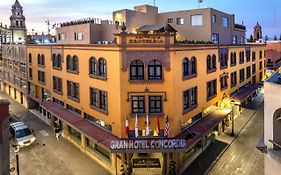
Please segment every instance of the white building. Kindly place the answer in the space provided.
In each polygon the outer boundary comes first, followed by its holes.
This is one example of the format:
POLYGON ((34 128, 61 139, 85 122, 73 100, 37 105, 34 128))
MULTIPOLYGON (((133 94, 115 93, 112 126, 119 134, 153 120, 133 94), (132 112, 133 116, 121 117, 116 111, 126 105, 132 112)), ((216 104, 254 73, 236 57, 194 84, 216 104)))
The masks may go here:
POLYGON ((265 172, 266 175, 268 174, 273 175, 281 171, 281 97, 281 69, 272 76, 265 81, 264 86, 264 142, 267 148, 267 154, 265 154, 264 162, 265 172))

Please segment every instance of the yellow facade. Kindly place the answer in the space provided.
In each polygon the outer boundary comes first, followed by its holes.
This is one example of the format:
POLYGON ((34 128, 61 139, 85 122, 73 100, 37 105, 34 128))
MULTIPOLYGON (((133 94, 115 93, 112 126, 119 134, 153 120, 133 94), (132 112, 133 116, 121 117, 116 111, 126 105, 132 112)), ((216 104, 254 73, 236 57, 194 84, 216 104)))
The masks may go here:
MULTIPOLYGON (((251 80, 252 76, 241 83, 239 81, 239 70, 246 67, 256 63, 256 70, 257 82, 259 82, 259 64, 260 60, 264 64, 264 54, 261 60, 258 56, 260 51, 264 52, 264 45, 251 45, 251 51, 256 51, 256 61, 245 62, 239 65, 239 51, 245 51, 245 45, 229 46, 201 45, 170 45, 168 52, 170 59, 170 69, 168 70, 163 65, 163 80, 159 81, 139 80, 141 81, 131 81, 129 76, 129 65, 124 71, 122 68, 122 49, 118 46, 79 45, 75 46, 65 45, 67 46, 56 45, 50 46, 31 45, 27 47, 27 52, 32 54, 33 62, 29 66, 33 72, 33 79, 28 81, 36 85, 36 96, 40 97, 41 88, 48 89, 51 93, 51 97, 54 97, 80 110, 97 118, 112 126, 112 133, 120 138, 126 138, 125 129, 125 117, 128 117, 130 130, 134 130, 135 126, 135 114, 131 114, 131 103, 130 96, 135 95, 159 95, 163 96, 163 113, 156 115, 150 115, 150 129, 157 129, 157 117, 160 116, 160 125, 161 129, 165 129, 165 123, 166 115, 169 115, 170 133, 169 137, 173 137, 180 133, 182 124, 190 119, 194 116, 210 106, 220 101, 225 97, 229 97, 229 94, 233 92, 251 80), (92 87, 106 91, 108 94, 108 113, 106 114, 90 108, 90 87, 92 87), (102 58, 106 59, 107 73, 106 80, 95 79, 89 76, 89 57, 102 58), (183 113, 183 91, 198 86, 198 104, 196 108, 187 113, 183 113), (197 76, 187 80, 183 80, 182 75, 182 60, 186 57, 190 58, 194 56, 197 60, 197 76), (79 91, 80 101, 74 101, 68 98, 66 84, 67 79, 79 83, 79 91), (66 71, 66 55, 76 55, 79 59, 79 74, 70 73, 66 71), (56 70, 52 68, 51 56, 53 49, 60 49, 63 53, 63 62, 62 70, 56 70), (206 90, 207 82, 217 78, 217 96, 207 102, 207 94, 206 90), (221 47, 228 48, 228 67, 220 71, 218 49, 221 47), (206 70, 206 56, 215 54, 217 67, 216 71, 208 74, 206 70), (52 91, 52 76, 61 77, 63 93, 59 94, 52 91), (222 91, 220 89, 220 75, 228 73, 228 88, 222 91), (36 60, 38 54, 45 54, 45 68, 38 67, 36 60), (237 85, 231 89, 230 82, 230 73, 237 70, 237 85), (45 71, 46 80, 46 84, 38 83, 37 72, 39 70, 45 71), (230 52, 237 52, 237 65, 233 67, 230 66, 230 52)), ((127 51, 136 51, 140 52, 153 51, 166 51, 163 46, 156 46, 151 45, 142 47, 134 46, 126 47, 127 51)), ((138 116, 138 126, 140 130, 145 130, 145 122, 146 118, 144 114, 138 116)), ((148 113, 148 102, 146 97, 146 111, 148 113)), ((264 65, 263 66, 262 74, 264 74, 264 65)), ((147 71, 146 65, 143 70, 147 71)))

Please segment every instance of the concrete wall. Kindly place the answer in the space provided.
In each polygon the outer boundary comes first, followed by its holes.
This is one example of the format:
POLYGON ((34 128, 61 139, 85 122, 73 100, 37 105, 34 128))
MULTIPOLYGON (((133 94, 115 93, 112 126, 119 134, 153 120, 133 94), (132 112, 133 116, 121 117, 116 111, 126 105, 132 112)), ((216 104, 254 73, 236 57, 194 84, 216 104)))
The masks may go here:
POLYGON ((180 40, 184 39, 191 40, 198 40, 211 41, 211 26, 210 9, 198 9, 194 10, 178 11, 172 12, 160 13, 157 17, 157 24, 163 24, 167 23, 167 19, 169 18, 173 18, 173 23, 169 23, 179 32, 177 32, 178 36, 177 39, 180 40), (203 25, 201 26, 191 26, 191 16, 193 15, 203 15, 203 25), (175 22, 177 22, 177 18, 182 18, 184 19, 184 23, 183 25, 179 25, 175 22))
POLYGON ((268 149, 273 149, 273 144, 268 141, 270 140, 274 140, 273 137, 273 117, 274 113, 277 109, 281 108, 281 100, 279 96, 275 94, 279 94, 281 89, 281 85, 273 83, 267 82, 265 82, 264 85, 264 128, 264 142, 268 149))
POLYGON ((9 102, 1 99, 0 102, 0 174, 3 175, 7 175, 9 174, 10 166, 10 159, 9 136, 9 102))
POLYGON ((212 33, 218 33, 219 35, 220 44, 232 44, 232 35, 237 35, 239 45, 241 42, 241 36, 245 37, 245 31, 240 29, 239 30, 235 29, 235 16, 210 8, 197 9, 178 11, 159 13, 157 7, 142 5, 144 6, 135 6, 134 10, 130 10, 126 9, 113 12, 113 21, 118 21, 119 23, 126 22, 127 32, 134 33, 136 29, 144 25, 162 25, 167 23, 167 18, 172 18, 173 22, 168 24, 173 26, 177 31, 177 40, 183 40, 185 39, 190 40, 196 40, 211 41, 212 33), (203 26, 191 26, 191 15, 203 15, 203 26), (222 17, 227 17, 229 20, 229 24, 228 28, 223 27, 223 22, 222 17), (184 18, 184 24, 180 25, 177 24, 177 18, 184 18), (212 15, 216 15, 216 23, 212 23, 212 15))

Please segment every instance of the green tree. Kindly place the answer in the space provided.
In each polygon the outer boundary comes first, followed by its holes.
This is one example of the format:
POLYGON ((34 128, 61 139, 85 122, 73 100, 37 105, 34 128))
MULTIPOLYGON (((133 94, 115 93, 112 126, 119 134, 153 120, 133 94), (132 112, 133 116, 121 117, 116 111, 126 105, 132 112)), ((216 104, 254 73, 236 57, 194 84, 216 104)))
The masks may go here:
POLYGON ((275 35, 274 37, 274 41, 277 41, 277 36, 275 35))
POLYGON ((254 42, 253 35, 251 33, 250 37, 249 42, 254 42))
POLYGON ((265 41, 268 41, 269 39, 267 35, 265 37, 265 41))

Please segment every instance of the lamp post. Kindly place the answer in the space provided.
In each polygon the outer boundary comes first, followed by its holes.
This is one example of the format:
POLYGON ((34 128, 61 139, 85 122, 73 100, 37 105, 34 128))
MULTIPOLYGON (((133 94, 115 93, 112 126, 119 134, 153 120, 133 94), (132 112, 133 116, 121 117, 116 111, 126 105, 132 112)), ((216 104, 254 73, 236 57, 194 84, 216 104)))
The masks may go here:
POLYGON ((17 145, 13 145, 14 150, 16 158, 16 163, 17 171, 17 175, 20 175, 19 170, 19 146, 17 145))
MULTIPOLYGON (((231 101, 230 103, 232 104, 232 129, 231 136, 235 137, 233 136, 235 136, 234 129, 234 106, 239 106, 239 105, 236 101, 232 100, 231 101)), ((238 114, 239 116, 239 111, 238 114)))

